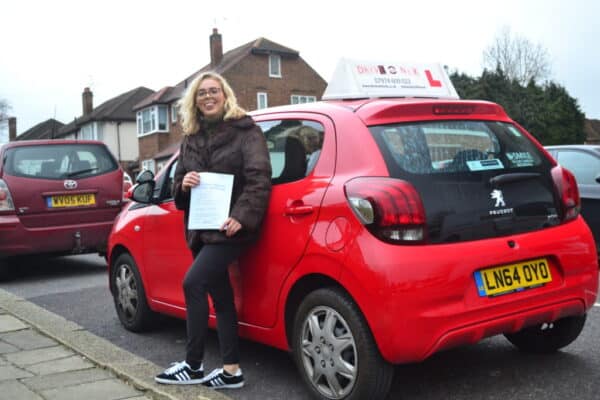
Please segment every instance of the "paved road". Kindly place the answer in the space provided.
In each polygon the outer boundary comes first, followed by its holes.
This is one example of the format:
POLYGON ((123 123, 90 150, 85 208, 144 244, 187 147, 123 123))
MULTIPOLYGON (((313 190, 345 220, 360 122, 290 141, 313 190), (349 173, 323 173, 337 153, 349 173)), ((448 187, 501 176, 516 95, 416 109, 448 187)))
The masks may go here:
MULTIPOLYGON (((600 396, 600 307, 594 307, 590 313, 585 330, 577 341, 560 353, 550 356, 537 356, 521 354, 501 337, 487 339, 476 345, 448 351, 435 355, 424 363, 397 367, 390 399, 416 400, 531 399, 560 400, 573 397, 582 400, 597 400, 600 396)), ((103 259, 93 256, 77 256, 49 260, 37 259, 22 261, 18 275, 9 282, 2 283, 2 287, 72 321, 126 349, 161 366, 180 358, 184 355, 185 326, 182 321, 165 318, 157 329, 142 335, 130 333, 122 328, 117 319, 107 287, 106 266, 103 259)), ((299 400, 308 398, 290 357, 287 353, 242 340, 242 361, 248 384, 243 390, 226 392, 229 396, 237 400, 274 399, 299 400)), ((208 369, 219 363, 216 335, 210 334, 206 361, 208 369)))

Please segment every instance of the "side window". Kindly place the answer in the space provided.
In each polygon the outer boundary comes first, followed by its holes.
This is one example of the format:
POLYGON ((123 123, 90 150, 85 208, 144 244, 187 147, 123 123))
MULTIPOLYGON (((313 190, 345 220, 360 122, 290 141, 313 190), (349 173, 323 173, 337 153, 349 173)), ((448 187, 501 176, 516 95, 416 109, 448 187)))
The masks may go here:
POLYGON ((272 168, 272 184, 281 184, 296 181, 302 179, 311 173, 317 163, 323 145, 324 129, 320 123, 309 120, 288 119, 284 120, 264 121, 258 123, 266 137, 269 150, 272 168))
POLYGON ((177 164, 176 160, 169 168, 170 168, 167 174, 165 174, 166 180, 164 183, 163 188, 163 201, 167 201, 172 199, 173 198, 172 194, 172 190, 174 181, 174 177, 177 164))

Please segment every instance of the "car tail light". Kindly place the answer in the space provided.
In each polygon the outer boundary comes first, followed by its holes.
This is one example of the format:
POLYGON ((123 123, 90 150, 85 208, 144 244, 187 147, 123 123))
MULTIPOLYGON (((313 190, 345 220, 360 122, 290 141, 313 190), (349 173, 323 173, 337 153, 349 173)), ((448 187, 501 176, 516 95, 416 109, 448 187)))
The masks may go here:
POLYGON ((412 184, 406 181, 391 178, 377 177, 360 177, 348 181, 345 185, 345 194, 352 209, 358 218, 372 234, 384 241, 394 243, 422 243, 426 238, 426 217, 421 198, 412 184))
POLYGON ((0 179, 0 212, 5 211, 13 211, 14 209, 14 204, 9 190, 4 180, 0 179))
POLYGON ((560 166, 556 166, 552 168, 551 172, 554 183, 561 201, 562 215, 563 221, 568 221, 576 218, 579 214, 581 206, 580 197, 575 177, 570 171, 560 166))
POLYGON ((498 106, 494 104, 480 104, 458 103, 454 103, 450 104, 439 104, 433 105, 432 110, 433 115, 457 115, 480 114, 489 114, 496 115, 499 113, 498 106))

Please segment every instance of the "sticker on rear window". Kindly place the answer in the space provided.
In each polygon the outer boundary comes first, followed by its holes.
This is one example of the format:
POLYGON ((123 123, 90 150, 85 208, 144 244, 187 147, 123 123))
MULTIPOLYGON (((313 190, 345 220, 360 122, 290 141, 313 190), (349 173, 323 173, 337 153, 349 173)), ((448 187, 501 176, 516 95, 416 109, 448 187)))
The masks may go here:
POLYGON ((510 161, 513 167, 528 167, 534 165, 534 158, 530 153, 526 152, 509 152, 505 154, 510 161))
POLYGON ((502 163, 499 159, 486 159, 484 160, 474 160, 466 162, 468 167, 470 171, 480 171, 484 170, 503 169, 504 167, 502 163))

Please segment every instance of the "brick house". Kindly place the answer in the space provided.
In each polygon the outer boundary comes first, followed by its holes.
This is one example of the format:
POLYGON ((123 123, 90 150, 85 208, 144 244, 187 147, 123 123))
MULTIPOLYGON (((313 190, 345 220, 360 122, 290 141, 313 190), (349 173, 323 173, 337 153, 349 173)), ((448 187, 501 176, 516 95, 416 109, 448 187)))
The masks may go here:
POLYGON ((178 122, 176 102, 182 97, 189 83, 202 72, 214 71, 225 77, 233 89, 240 105, 247 110, 251 110, 280 105, 316 101, 320 99, 326 87, 326 82, 317 72, 300 57, 299 52, 263 38, 259 38, 227 52, 223 54, 222 37, 214 28, 209 38, 210 46, 210 62, 175 86, 163 88, 136 105, 133 110, 137 112, 137 133, 139 138, 140 168, 158 171, 171 155, 176 151, 181 140, 181 128, 178 122))
POLYGON ((61 128, 55 137, 62 139, 90 139, 103 141, 116 158, 127 172, 131 173, 139 158, 139 150, 136 129, 136 115, 132 107, 155 92, 153 90, 143 87, 138 87, 113 98, 94 108, 93 103, 93 94, 89 88, 85 88, 82 94, 82 109, 84 114, 61 128))

